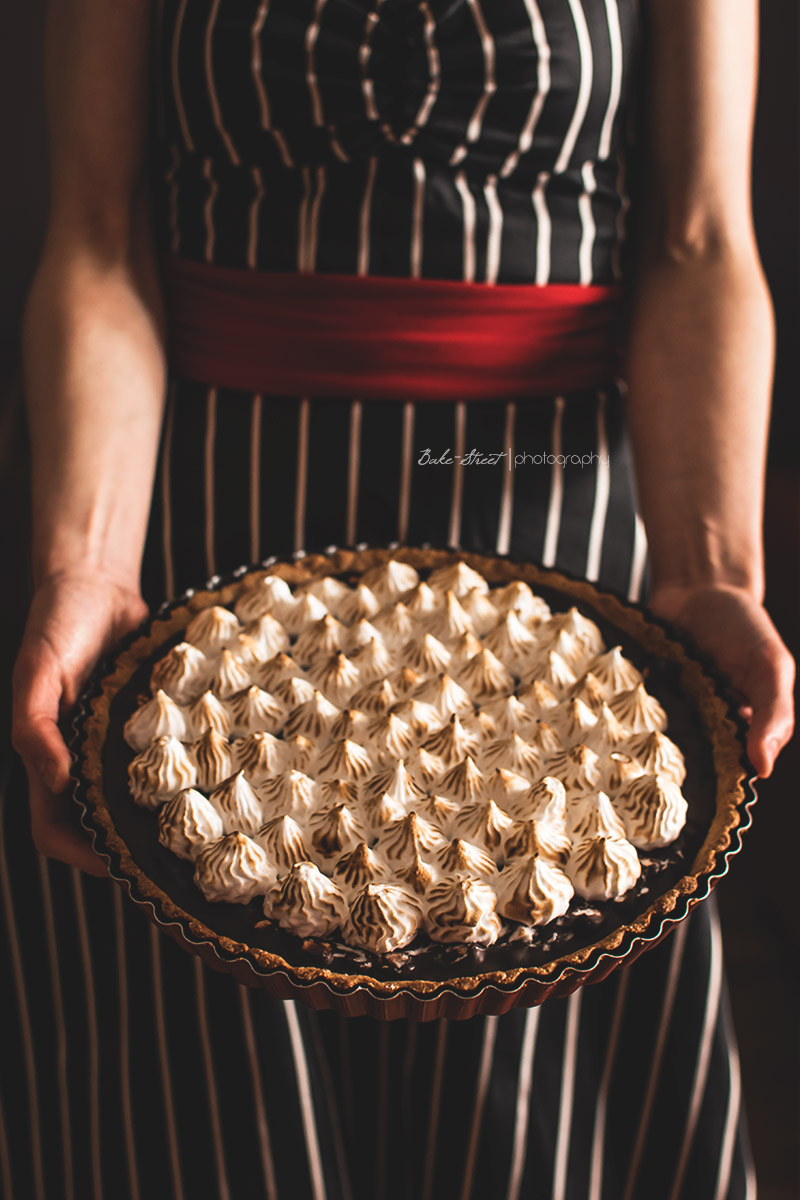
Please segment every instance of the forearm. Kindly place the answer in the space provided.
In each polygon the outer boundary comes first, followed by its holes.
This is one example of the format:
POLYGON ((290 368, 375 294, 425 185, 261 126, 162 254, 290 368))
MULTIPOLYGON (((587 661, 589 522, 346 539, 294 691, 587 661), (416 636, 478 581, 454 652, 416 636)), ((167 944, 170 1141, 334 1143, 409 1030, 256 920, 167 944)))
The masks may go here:
POLYGON ((649 540, 653 586, 659 588, 714 582, 743 588, 760 597, 763 588, 761 542, 763 479, 773 355, 772 313, 768 295, 755 254, 709 248, 680 255, 661 255, 641 272, 632 322, 628 368, 630 425, 642 511, 649 540))
POLYGON ((129 587, 137 586, 153 482, 165 390, 160 301, 152 256, 146 243, 122 254, 104 254, 82 239, 54 236, 46 250, 29 298, 25 321, 24 356, 33 468, 34 573, 37 579, 76 567, 104 571, 129 587))

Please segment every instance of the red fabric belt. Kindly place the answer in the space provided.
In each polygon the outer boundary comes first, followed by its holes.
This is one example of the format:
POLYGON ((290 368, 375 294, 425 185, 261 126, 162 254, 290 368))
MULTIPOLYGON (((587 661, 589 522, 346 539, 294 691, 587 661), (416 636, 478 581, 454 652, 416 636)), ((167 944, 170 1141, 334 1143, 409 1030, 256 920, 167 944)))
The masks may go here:
POLYGON ((621 289, 612 287, 561 285, 488 285, 434 280, 261 272, 210 266, 171 256, 165 263, 164 278, 167 303, 171 368, 175 374, 213 386, 284 395, 318 397, 362 397, 397 400, 505 399, 576 391, 607 385, 619 371, 616 344, 621 289))

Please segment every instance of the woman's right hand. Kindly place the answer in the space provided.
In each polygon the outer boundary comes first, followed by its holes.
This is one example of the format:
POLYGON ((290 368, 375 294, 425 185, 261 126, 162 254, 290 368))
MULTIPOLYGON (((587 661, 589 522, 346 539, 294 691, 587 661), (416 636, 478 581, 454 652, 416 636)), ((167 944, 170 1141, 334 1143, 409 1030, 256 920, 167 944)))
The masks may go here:
POLYGON ((148 611, 136 587, 89 567, 59 572, 44 579, 35 592, 13 676, 14 705, 12 743, 24 761, 28 777, 33 842, 42 854, 63 861, 95 875, 106 875, 105 867, 94 853, 78 818, 78 812, 68 793, 71 758, 58 726, 58 719, 71 709, 96 662, 115 642, 144 619, 148 611))

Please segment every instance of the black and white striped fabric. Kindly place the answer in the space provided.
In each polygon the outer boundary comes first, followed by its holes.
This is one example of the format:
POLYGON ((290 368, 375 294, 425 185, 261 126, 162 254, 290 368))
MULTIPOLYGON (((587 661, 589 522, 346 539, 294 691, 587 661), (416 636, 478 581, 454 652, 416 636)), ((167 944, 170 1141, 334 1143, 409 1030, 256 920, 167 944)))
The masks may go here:
MULTIPOLYGON (((0 886, 4 915, 0 952, 6 1001, 0 1046, 0 1187, 6 1200, 631 1200, 754 1200, 755 1182, 742 1132, 739 1066, 725 1008, 719 926, 709 903, 664 943, 607 981, 536 1009, 460 1023, 380 1023, 319 1013, 245 989, 201 965, 148 923, 115 885, 37 858, 29 840, 21 769, 3 781, 0 886)), ((230 266, 447 278, 489 282, 609 282, 617 278, 627 202, 622 169, 636 23, 635 0, 158 0, 156 33, 158 146, 165 164, 155 206, 163 244, 184 256, 230 266)), ((638 598, 645 581, 646 541, 636 509, 621 387, 528 402, 428 404, 247 395, 174 379, 170 386, 144 571, 145 596, 153 603, 246 561, 339 543, 432 542, 527 557, 574 571, 638 598), (469 454, 507 453, 495 466, 425 461, 469 454)))

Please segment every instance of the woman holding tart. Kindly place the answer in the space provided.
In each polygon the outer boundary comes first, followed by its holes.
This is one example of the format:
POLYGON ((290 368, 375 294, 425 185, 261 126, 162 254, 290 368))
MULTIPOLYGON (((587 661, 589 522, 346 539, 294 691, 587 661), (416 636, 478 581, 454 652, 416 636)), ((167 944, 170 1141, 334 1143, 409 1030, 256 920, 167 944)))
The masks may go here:
POLYGON ((761 498, 771 367, 771 316, 748 211, 756 31, 755 0, 483 0, 160 0, 60 0, 48 18, 53 189, 50 226, 26 316, 26 365, 34 476, 34 597, 15 676, 15 743, 28 768, 33 846, 15 810, 6 814, 7 872, 26 913, 28 997, 19 1072, 31 1104, 28 1132, 11 1146, 12 1168, 36 1196, 393 1197, 715 1198, 751 1195, 729 1030, 720 1004, 721 956, 715 912, 705 904, 666 942, 603 984, 535 1009, 448 1025, 349 1021, 244 990, 161 939, 121 902, 102 875, 65 792, 71 764, 57 725, 100 655, 162 599, 242 562, 338 543, 430 542, 542 560, 639 598, 649 564, 648 606, 686 629, 732 680, 750 717, 748 754, 762 776, 791 734, 792 663, 762 606, 761 498))

